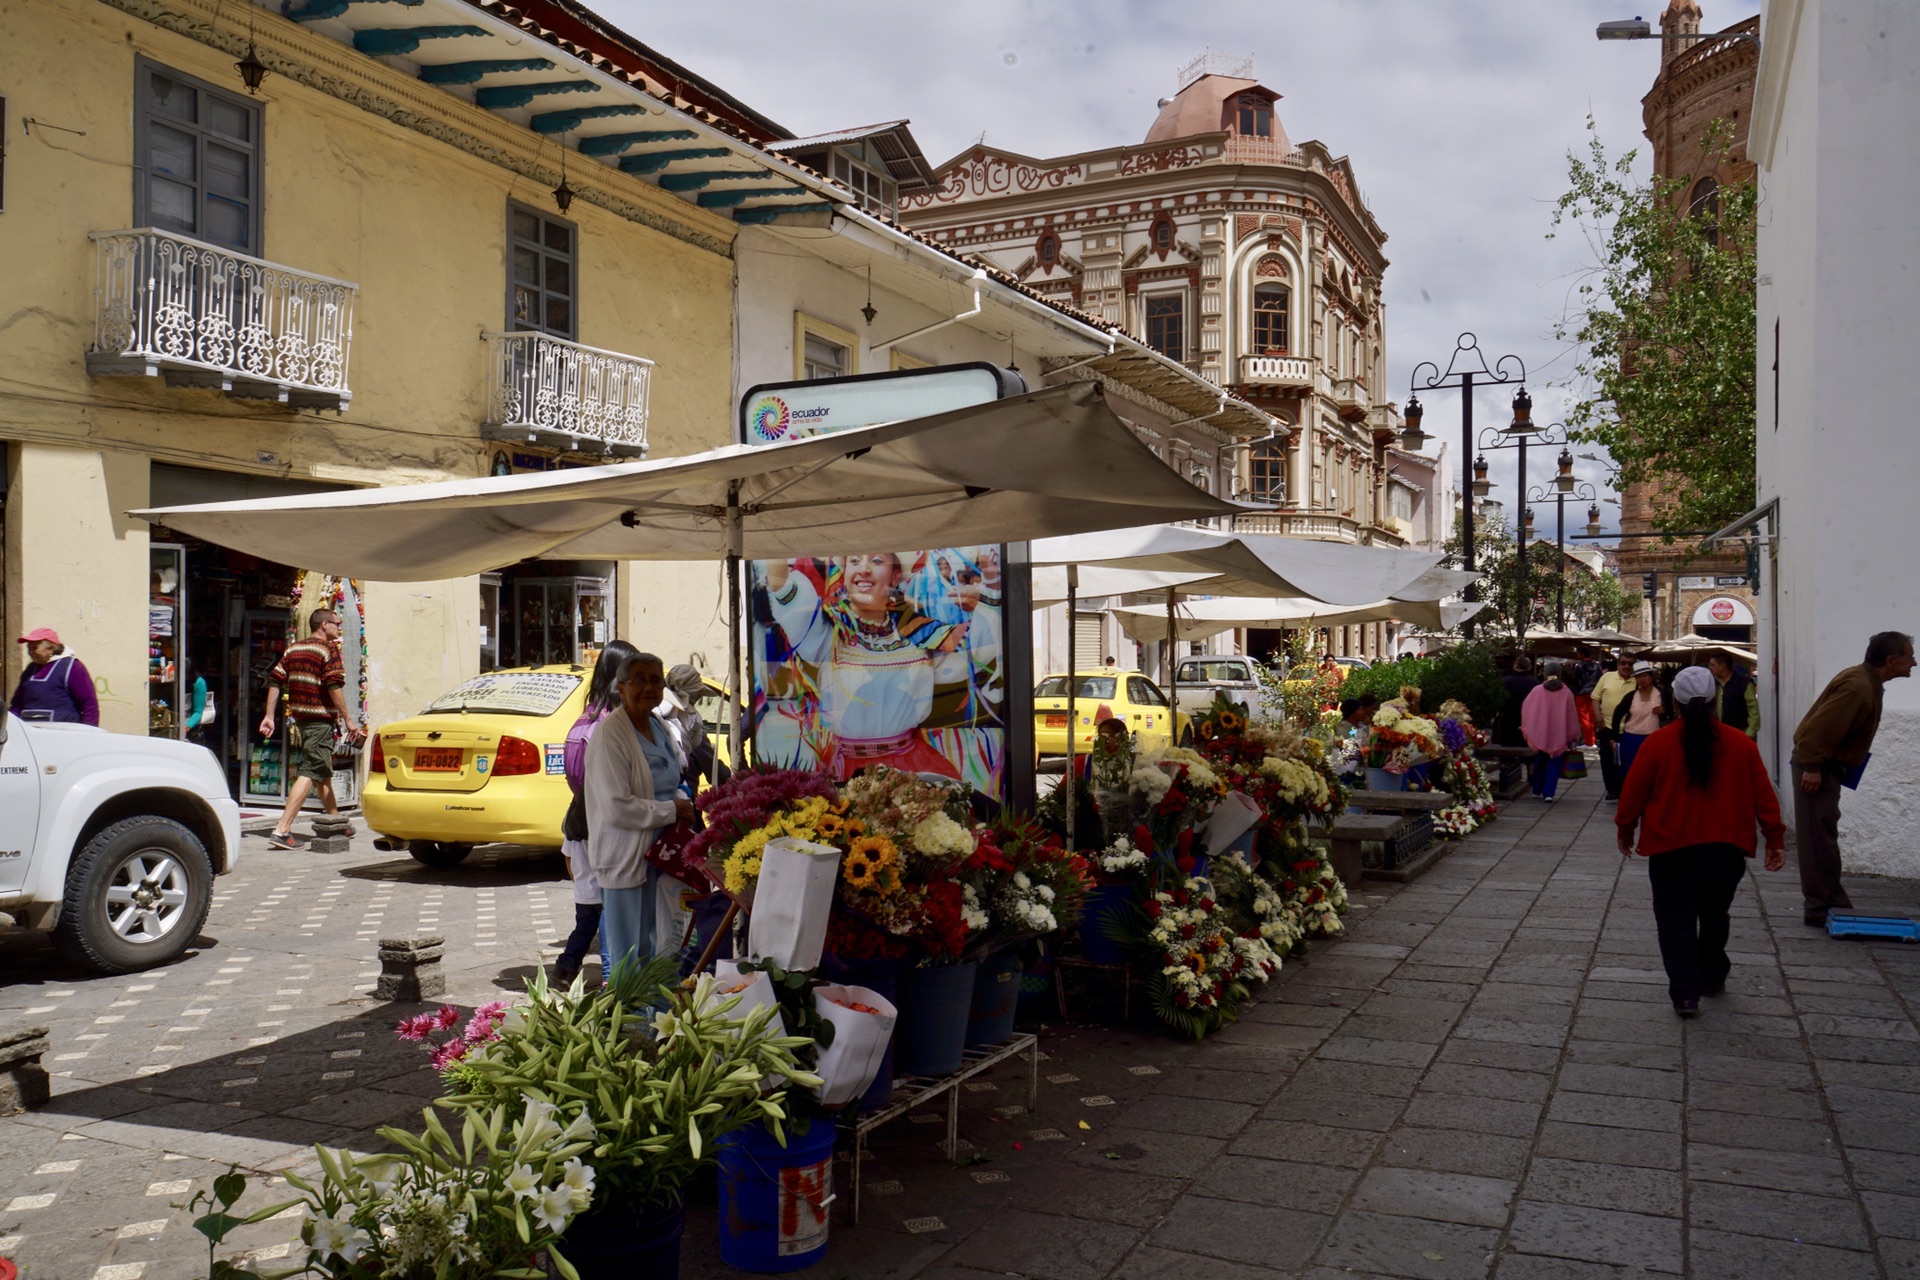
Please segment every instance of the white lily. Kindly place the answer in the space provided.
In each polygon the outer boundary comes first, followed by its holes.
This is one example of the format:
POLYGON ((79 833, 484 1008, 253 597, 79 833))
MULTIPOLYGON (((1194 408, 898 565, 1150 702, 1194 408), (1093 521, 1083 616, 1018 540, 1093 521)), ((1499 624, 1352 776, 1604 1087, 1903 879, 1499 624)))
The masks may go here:
POLYGON ((512 1192, 517 1200, 529 1198, 540 1190, 537 1176, 529 1164, 521 1163, 515 1167, 505 1180, 505 1188, 512 1192))
POLYGON ((572 1190, 563 1183, 541 1191, 534 1199, 532 1209, 535 1220, 546 1230, 558 1234, 564 1231, 574 1211, 572 1190))

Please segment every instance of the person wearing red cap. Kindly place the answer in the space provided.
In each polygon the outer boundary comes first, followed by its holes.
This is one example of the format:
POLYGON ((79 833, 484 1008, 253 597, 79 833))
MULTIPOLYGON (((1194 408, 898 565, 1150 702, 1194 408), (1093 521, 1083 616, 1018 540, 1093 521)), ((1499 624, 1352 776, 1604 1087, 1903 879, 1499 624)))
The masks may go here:
POLYGON ((92 677, 76 656, 66 652, 58 634, 52 628, 37 628, 18 638, 28 651, 28 664, 9 699, 9 710, 23 719, 100 725, 100 712, 92 677))

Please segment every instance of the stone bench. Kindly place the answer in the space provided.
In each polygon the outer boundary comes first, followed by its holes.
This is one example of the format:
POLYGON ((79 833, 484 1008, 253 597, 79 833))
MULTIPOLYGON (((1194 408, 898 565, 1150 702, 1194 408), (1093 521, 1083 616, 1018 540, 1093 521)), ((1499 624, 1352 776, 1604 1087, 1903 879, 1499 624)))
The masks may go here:
POLYGON ((1349 804, 1369 811, 1399 813, 1437 812, 1454 806, 1456 801, 1452 793, 1444 791, 1416 792, 1370 791, 1360 790, 1349 793, 1349 804))
POLYGON ((50 1099, 50 1078, 40 1061, 49 1048, 49 1028, 45 1026, 8 1026, 0 1029, 0 1115, 7 1115, 43 1105, 50 1099))
POLYGON ((1476 757, 1497 765, 1497 777, 1493 789, 1498 797, 1504 800, 1514 800, 1529 790, 1528 767, 1534 754, 1531 748, 1520 746, 1487 745, 1476 749, 1476 757))
POLYGON ((1341 814, 1333 817, 1328 824, 1329 855, 1332 866, 1349 890, 1357 887, 1363 877, 1363 845, 1368 842, 1389 843, 1411 826, 1411 820, 1400 814, 1363 815, 1341 814))

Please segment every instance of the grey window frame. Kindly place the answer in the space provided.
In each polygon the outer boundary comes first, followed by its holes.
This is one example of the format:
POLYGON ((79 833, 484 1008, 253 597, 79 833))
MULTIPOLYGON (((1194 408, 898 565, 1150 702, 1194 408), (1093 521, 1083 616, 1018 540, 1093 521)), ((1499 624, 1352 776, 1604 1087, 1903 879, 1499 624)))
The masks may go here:
POLYGON ((1278 505, 1285 502, 1287 483, 1287 454, 1284 446, 1272 441, 1263 441, 1255 445, 1249 454, 1249 482, 1251 499, 1256 502, 1278 505))
POLYGON ((1143 294, 1142 299, 1141 325, 1143 339, 1150 348, 1175 361, 1184 361, 1187 356, 1185 291, 1170 292, 1143 294), (1155 303, 1169 303, 1174 305, 1175 313, 1171 319, 1177 330, 1178 350, 1169 351, 1154 343, 1154 321, 1168 321, 1165 315, 1157 316, 1153 314, 1155 303))
POLYGON ((568 341, 578 341, 580 328, 581 242, 578 224, 510 199, 507 203, 505 222, 505 327, 508 332, 535 332, 568 341), (518 211, 534 218, 543 228, 547 223, 564 227, 570 236, 570 252, 564 256, 570 268, 571 291, 565 295, 569 303, 569 325, 566 332, 557 332, 545 323, 547 297, 556 295, 545 286, 545 260, 561 256, 545 245, 544 234, 536 242, 526 242, 514 231, 514 215, 518 211), (542 259, 542 281, 539 287, 541 324, 528 324, 515 316, 514 248, 521 246, 532 248, 542 259))
MULTIPOLYGON (((264 221, 264 103, 224 89, 145 56, 136 56, 133 102, 133 196, 134 226, 153 226, 149 198, 149 111, 145 94, 150 74, 157 73, 194 89, 204 99, 209 95, 244 111, 251 117, 253 138, 250 152, 248 242, 246 246, 220 246, 256 258, 265 258, 264 221)), ((199 120, 190 126, 181 121, 168 121, 170 127, 195 134, 198 146, 194 181, 196 218, 191 238, 218 244, 206 234, 204 214, 205 186, 205 139, 212 133, 202 110, 199 120)), ((214 135, 225 145, 234 145, 228 135, 214 135)))

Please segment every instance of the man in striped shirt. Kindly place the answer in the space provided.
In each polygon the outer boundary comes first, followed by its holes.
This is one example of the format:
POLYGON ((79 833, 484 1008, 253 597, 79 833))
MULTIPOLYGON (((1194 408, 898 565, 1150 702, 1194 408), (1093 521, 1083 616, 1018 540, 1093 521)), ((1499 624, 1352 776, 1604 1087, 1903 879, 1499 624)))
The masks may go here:
POLYGON ((298 849, 305 844, 290 830, 310 792, 317 784, 326 813, 337 814, 337 803, 332 784, 332 764, 336 725, 345 729, 356 746, 365 734, 358 726, 351 726, 343 692, 344 674, 338 650, 342 628, 337 614, 325 608, 314 610, 309 618, 310 636, 288 647, 271 673, 260 730, 269 741, 274 735, 277 704, 284 687, 297 764, 285 809, 268 842, 276 849, 298 849))

